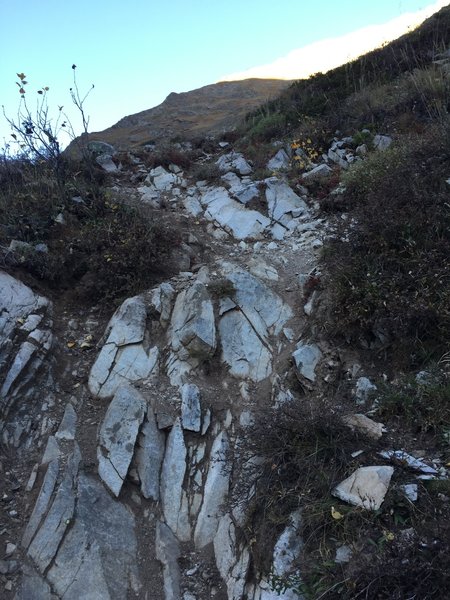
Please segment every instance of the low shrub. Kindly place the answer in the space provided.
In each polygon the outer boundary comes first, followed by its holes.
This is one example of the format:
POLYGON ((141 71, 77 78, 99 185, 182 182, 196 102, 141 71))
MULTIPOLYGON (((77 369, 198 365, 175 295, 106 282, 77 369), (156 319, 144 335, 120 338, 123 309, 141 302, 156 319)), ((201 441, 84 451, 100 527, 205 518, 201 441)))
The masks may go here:
POLYGON ((273 140, 273 139, 282 137, 286 131, 286 115, 278 113, 272 113, 274 114, 262 115, 264 114, 252 118, 249 122, 249 127, 246 134, 249 140, 253 142, 267 142, 273 140))
POLYGON ((81 299, 91 302, 106 300, 116 301, 149 287, 170 269, 170 250, 179 243, 178 236, 169 228, 155 221, 151 213, 114 201, 102 186, 105 176, 102 170, 83 170, 83 163, 67 161, 68 176, 63 196, 53 168, 44 162, 22 160, 0 165, 0 248, 3 267, 9 270, 21 270, 39 279, 55 291, 73 290, 81 299), (17 251, 11 251, 9 247, 12 240, 19 242, 17 251), (35 251, 36 244, 45 244, 45 251, 35 251))
POLYGON ((317 540, 317 531, 332 523, 331 510, 332 500, 329 493, 335 484, 349 474, 348 469, 352 460, 351 453, 356 447, 358 436, 345 427, 327 403, 316 399, 309 401, 305 398, 300 401, 287 403, 278 408, 262 411, 258 415, 254 424, 247 428, 238 445, 236 461, 241 470, 237 485, 233 491, 231 503, 246 502, 249 506, 244 532, 251 547, 256 567, 266 573, 270 571, 272 552, 276 540, 286 525, 292 512, 302 508, 303 534, 306 540, 312 535, 317 540))
POLYGON ((172 145, 168 145, 160 148, 153 152, 150 152, 144 155, 145 163, 148 168, 153 168, 161 166, 167 170, 172 163, 182 169, 188 169, 191 165, 191 160, 188 152, 183 152, 172 145))
POLYGON ((446 350, 450 333, 450 280, 447 267, 450 250, 450 186, 446 182, 450 168, 450 124, 429 129, 427 135, 407 137, 402 143, 383 152, 374 152, 363 162, 350 169, 344 178, 346 191, 340 203, 343 208, 351 211, 351 226, 329 245, 324 255, 333 296, 333 307, 328 324, 333 326, 338 334, 354 341, 363 338, 370 342, 378 338, 392 348, 403 349, 411 365, 433 356, 438 357, 446 350))
POLYGON ((403 376, 393 384, 387 385, 380 385, 380 393, 377 398, 376 409, 377 414, 381 420, 397 420, 413 431, 415 435, 421 432, 434 434, 440 445, 450 449, 450 442, 447 438, 450 427, 450 379, 447 373, 439 369, 424 372, 419 378, 403 376))
POLYGON ((212 184, 218 183, 222 174, 218 166, 213 162, 206 162, 204 163, 199 163, 193 166, 190 174, 195 181, 206 181, 212 184))

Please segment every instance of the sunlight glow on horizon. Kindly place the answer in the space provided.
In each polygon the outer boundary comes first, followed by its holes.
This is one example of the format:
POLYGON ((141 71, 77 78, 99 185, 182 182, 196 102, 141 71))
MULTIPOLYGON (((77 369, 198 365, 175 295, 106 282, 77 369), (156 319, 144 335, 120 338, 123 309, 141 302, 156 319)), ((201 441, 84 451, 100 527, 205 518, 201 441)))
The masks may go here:
POLYGON ((328 71, 355 59, 364 54, 394 40, 417 27, 436 12, 448 4, 448 0, 440 0, 419 11, 406 13, 381 25, 371 25, 339 37, 324 39, 294 50, 285 56, 267 64, 250 68, 244 71, 232 73, 222 77, 216 81, 236 81, 251 78, 264 78, 293 80, 307 78, 315 73, 328 71))

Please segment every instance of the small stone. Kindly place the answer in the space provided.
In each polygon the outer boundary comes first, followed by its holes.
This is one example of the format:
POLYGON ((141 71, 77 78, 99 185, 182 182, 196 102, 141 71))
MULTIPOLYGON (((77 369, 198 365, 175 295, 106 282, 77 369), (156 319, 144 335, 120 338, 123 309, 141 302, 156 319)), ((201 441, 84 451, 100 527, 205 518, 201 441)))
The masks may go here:
POLYGON ((416 484, 405 484, 407 485, 402 485, 401 488, 406 498, 407 499, 412 502, 416 502, 418 498, 418 485, 416 484))
POLYGON ((34 464, 36 465, 34 465, 27 483, 25 487, 25 492, 30 492, 33 488, 37 477, 37 473, 39 466, 38 462, 34 464))
POLYGON ((327 178, 332 174, 332 170, 327 164, 322 164, 315 167, 311 170, 303 174, 303 179, 307 181, 312 181, 319 180, 327 178))
POLYGON ((344 545, 337 548, 336 551, 335 562, 339 564, 348 563, 351 559, 353 554, 352 549, 348 546, 344 545))
POLYGON ((141 506, 142 502, 141 497, 134 491, 133 490, 131 497, 131 498, 136 505, 141 506))
POLYGON ((66 440, 70 441, 75 439, 76 428, 77 420, 77 415, 72 404, 68 403, 65 410, 64 415, 58 430, 55 434, 55 438, 62 440, 66 440))
POLYGON ((283 333, 288 341, 292 342, 294 338, 294 333, 292 329, 290 328, 284 328, 283 331, 283 333))
POLYGON ((382 457, 395 463, 399 464, 401 466, 406 466, 427 476, 434 476, 438 474, 438 472, 435 468, 428 465, 423 461, 419 459, 415 458, 409 454, 401 450, 396 451, 392 450, 387 451, 383 451, 379 453, 382 457))
POLYGON ((357 404, 363 404, 367 402, 372 394, 378 389, 367 377, 361 377, 357 380, 356 385, 355 396, 357 404))
POLYGON ((15 573, 18 569, 19 565, 18 561, 10 560, 8 561, 4 560, 0 560, 0 574, 5 575, 11 574, 15 573))
POLYGON ((383 431, 383 424, 374 421, 362 414, 353 414, 343 417, 343 422, 351 429, 366 435, 370 438, 375 440, 379 439, 382 435, 383 431))
POLYGON ((13 584, 11 580, 10 580, 6 582, 5 587, 4 585, 5 590, 10 591, 12 590, 13 584))
POLYGON ((8 556, 12 555, 15 551, 17 547, 16 545, 10 542, 9 541, 6 545, 6 549, 5 552, 6 556, 8 556))
POLYGON ((298 372, 301 376, 312 382, 315 382, 316 376, 315 369, 322 356, 321 352, 317 345, 311 344, 312 345, 299 343, 297 349, 292 355, 298 372))
POLYGON ((376 150, 383 151, 390 147, 393 141, 391 137, 383 135, 376 135, 373 140, 373 144, 376 150))

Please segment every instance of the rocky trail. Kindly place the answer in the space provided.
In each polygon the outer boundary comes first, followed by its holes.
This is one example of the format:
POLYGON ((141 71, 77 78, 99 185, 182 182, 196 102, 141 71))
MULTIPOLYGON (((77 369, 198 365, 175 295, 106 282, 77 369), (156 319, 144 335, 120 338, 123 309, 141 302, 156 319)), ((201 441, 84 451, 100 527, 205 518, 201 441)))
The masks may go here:
MULTIPOLYGON (((269 166, 274 176, 257 182, 246 158, 225 145, 215 160, 223 175, 218 184, 193 180, 176 165, 148 170, 136 159, 133 170, 120 169, 108 154, 102 158, 102 167, 112 173, 111 195, 147 205, 169 221, 182 225, 186 237, 177 252, 178 274, 157 286, 127 300, 113 313, 96 307, 87 312, 58 300, 53 303, 7 273, 0 272, 0 394, 1 484, 0 549, 6 549, 0 561, 1 596, 18 600, 80 599, 205 600, 266 600, 299 598, 298 594, 288 589, 279 595, 252 566, 250 549, 239 532, 245 522, 245 508, 230 507, 227 500, 237 472, 228 457, 260 408, 291 402, 299 390, 325 389, 338 360, 325 338, 316 338, 308 324, 325 292, 315 289, 323 240, 333 229, 304 187, 291 188, 283 172, 290 159, 287 148, 276 153, 269 166)), ((385 456, 380 464, 360 468, 335 490, 340 499, 369 508, 379 507, 388 488, 396 456, 385 456)), ((273 573, 282 576, 296 570, 302 544, 299 513, 295 513, 273 550, 273 573)), ((355 366, 352 384, 361 406, 374 384, 355 366)), ((349 162, 355 158, 346 148, 346 141, 335 141, 329 160, 349 162)), ((382 426, 359 414, 351 424, 381 436, 382 426)), ((432 476, 444 474, 440 465, 419 461, 418 472, 432 476)), ((329 166, 324 162, 307 172, 308 177, 324 177, 329 166)))

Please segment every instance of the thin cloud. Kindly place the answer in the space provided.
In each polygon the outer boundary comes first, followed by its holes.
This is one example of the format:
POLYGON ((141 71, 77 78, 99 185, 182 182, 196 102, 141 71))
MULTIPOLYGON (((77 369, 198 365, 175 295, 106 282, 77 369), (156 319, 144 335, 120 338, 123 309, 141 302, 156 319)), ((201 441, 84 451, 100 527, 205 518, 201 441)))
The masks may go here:
POLYGON ((265 65, 254 67, 244 71, 230 74, 219 79, 219 81, 233 81, 252 78, 297 79, 306 78, 317 72, 325 72, 348 62, 378 47, 399 37, 408 31, 414 29, 430 16, 448 4, 448 0, 439 0, 433 4, 419 11, 412 13, 406 13, 382 25, 372 25, 343 36, 322 40, 292 51, 287 55, 265 65))

